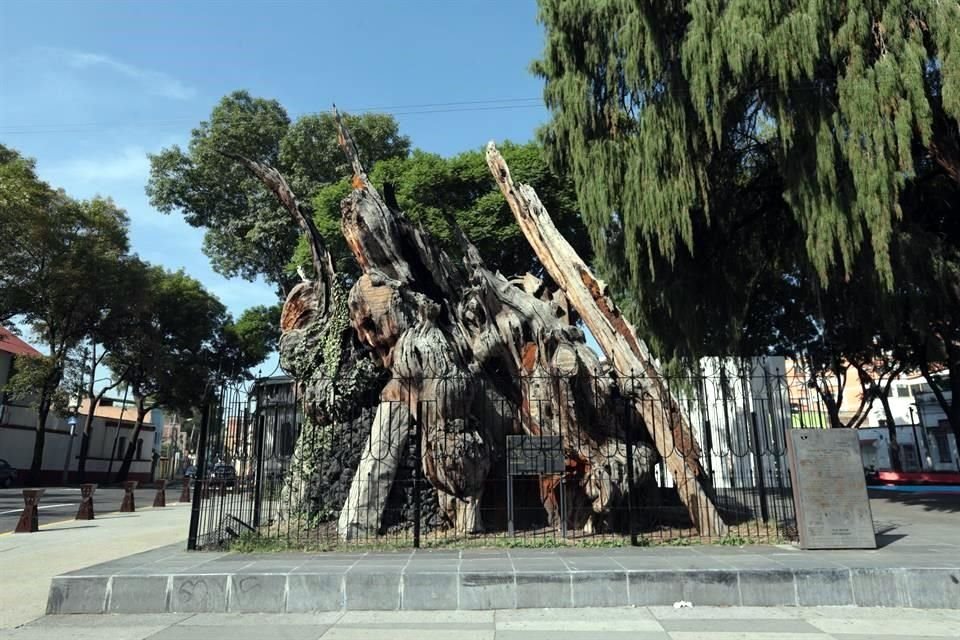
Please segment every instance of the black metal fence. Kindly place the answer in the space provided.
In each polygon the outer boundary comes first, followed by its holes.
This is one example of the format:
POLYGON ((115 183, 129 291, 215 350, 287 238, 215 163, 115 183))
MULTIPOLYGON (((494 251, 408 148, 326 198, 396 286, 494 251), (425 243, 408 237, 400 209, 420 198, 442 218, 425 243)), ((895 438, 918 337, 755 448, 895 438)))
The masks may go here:
POLYGON ((786 428, 828 427, 828 419, 814 391, 787 375, 762 370, 734 373, 719 370, 710 375, 656 379, 669 394, 657 399, 647 393, 651 379, 621 379, 611 393, 610 378, 596 378, 574 389, 553 379, 526 379, 490 383, 445 379, 393 382, 388 388, 359 391, 349 381, 329 380, 309 386, 306 397, 290 378, 261 379, 246 388, 225 386, 217 391, 203 417, 198 448, 189 546, 196 549, 219 548, 238 538, 266 538, 297 548, 329 549, 353 545, 399 546, 684 544, 696 540, 792 540, 795 515, 786 460, 786 428), (669 456, 683 456, 700 472, 704 489, 717 507, 716 521, 695 527, 670 469, 669 456), (695 442, 661 442, 647 423, 655 420, 676 421, 681 413, 695 442))

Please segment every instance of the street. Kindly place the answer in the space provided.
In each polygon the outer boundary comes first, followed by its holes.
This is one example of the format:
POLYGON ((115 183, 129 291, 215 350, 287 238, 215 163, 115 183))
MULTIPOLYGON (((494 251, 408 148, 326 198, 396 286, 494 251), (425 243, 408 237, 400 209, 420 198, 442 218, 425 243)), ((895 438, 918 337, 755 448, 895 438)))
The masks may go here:
MULTIPOLYGON (((81 496, 80 488, 64 487, 48 487, 39 504, 39 525, 41 529, 46 525, 75 518, 81 496)), ((14 531, 23 509, 22 488, 0 489, 0 534, 14 531)), ((94 497, 94 509, 96 515, 119 511, 123 496, 123 489, 114 487, 97 488, 94 497)), ((136 490, 136 507, 146 507, 152 504, 156 491, 150 486, 136 490)), ((180 488, 167 489, 167 501, 176 501, 180 488)))

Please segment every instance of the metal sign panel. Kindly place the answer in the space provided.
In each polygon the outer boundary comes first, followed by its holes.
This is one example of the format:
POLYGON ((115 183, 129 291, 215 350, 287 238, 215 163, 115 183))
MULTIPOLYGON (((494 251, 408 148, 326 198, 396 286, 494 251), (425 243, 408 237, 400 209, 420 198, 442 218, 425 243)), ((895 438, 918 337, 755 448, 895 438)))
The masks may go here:
POLYGON ((509 475, 527 475, 556 474, 563 473, 565 466, 565 460, 560 436, 538 436, 515 435, 507 437, 507 470, 509 475))
POLYGON ((788 451, 800 546, 804 549, 876 549, 876 541, 857 434, 853 429, 789 429, 788 434, 788 451))

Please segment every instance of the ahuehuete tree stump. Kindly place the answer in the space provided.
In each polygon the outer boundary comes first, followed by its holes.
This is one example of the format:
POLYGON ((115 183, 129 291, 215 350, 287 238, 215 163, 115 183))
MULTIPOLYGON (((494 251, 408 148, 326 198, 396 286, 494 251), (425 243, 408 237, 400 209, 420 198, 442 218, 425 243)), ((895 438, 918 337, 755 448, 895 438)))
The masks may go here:
MULTIPOLYGON (((629 429, 643 425, 670 469, 695 525, 704 534, 722 534, 725 529, 703 484, 696 441, 678 405, 663 386, 648 354, 590 271, 556 229, 531 188, 514 186, 505 163, 491 146, 487 160, 524 233, 558 289, 529 273, 509 280, 487 268, 478 252, 461 233, 465 256, 457 263, 400 210, 388 187, 382 195, 368 179, 350 134, 337 113, 340 145, 353 166, 353 191, 342 203, 342 232, 362 272, 347 294, 309 215, 276 170, 238 156, 285 204, 309 239, 317 279, 299 284, 286 299, 282 316, 281 363, 304 387, 309 420, 299 439, 295 456, 309 456, 300 443, 317 435, 309 432, 338 418, 338 407, 323 404, 331 385, 347 385, 347 392, 369 390, 382 372, 387 376, 365 445, 337 524, 339 536, 348 541, 380 532, 386 502, 407 442, 413 407, 420 407, 422 471, 437 492, 444 523, 460 533, 481 531, 479 507, 486 481, 508 434, 561 435, 575 511, 570 521, 589 532, 606 520, 612 506, 628 496, 627 437, 634 439, 633 474, 638 487, 650 480, 657 452, 629 429), (583 319, 609 358, 604 364, 588 346, 571 309, 583 319)), ((559 520, 557 477, 541 480, 541 500, 554 525, 559 520)), ((287 494, 292 505, 303 499, 306 479, 287 478, 287 494)))

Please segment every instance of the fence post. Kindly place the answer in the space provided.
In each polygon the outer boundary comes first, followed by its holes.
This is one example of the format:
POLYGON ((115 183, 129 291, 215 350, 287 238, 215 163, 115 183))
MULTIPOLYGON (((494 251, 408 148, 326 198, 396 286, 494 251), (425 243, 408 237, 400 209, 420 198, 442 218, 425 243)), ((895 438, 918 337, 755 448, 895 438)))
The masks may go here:
POLYGON ((209 427, 210 399, 209 389, 205 395, 201 411, 201 419, 199 439, 197 453, 197 461, 194 479, 194 490, 188 536, 188 550, 197 550, 199 524, 203 494, 204 481, 206 477, 206 459, 207 439, 209 427))
POLYGON ((636 487, 633 460, 634 456, 633 445, 633 421, 631 417, 633 414, 633 408, 629 400, 625 400, 624 413, 626 417, 626 432, 625 436, 626 450, 626 458, 628 482, 627 501, 628 523, 631 546, 638 546, 638 541, 635 519, 635 501, 636 487))
POLYGON ((414 418, 414 466, 413 481, 414 503, 414 538, 413 542, 414 548, 420 548, 421 520, 421 493, 420 489, 422 464, 422 420, 425 419, 426 413, 423 409, 423 400, 418 400, 416 406, 416 414, 414 418))
POLYGON ((751 420, 752 434, 757 480, 757 488, 759 496, 761 516, 764 522, 769 521, 769 513, 768 500, 765 483, 764 470, 762 458, 762 453, 760 449, 759 431, 757 423, 756 411, 750 411, 751 420))
POLYGON ((255 443, 255 450, 254 454, 256 462, 255 480, 254 485, 253 527, 259 531, 262 509, 261 501, 262 501, 264 459, 264 436, 265 416, 263 415, 261 403, 262 399, 262 386, 258 386, 256 403, 256 409, 254 415, 255 443))

